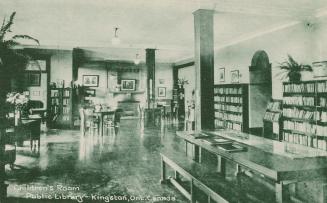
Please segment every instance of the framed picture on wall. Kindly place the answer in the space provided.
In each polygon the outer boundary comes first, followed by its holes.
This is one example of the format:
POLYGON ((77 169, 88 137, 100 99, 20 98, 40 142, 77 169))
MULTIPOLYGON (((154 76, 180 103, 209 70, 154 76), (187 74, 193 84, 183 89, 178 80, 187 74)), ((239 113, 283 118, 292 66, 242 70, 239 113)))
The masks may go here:
POLYGON ((219 68, 218 73, 218 78, 219 82, 225 82, 225 68, 219 68))
POLYGON ((121 82, 121 90, 126 90, 124 91, 129 90, 130 90, 134 91, 135 89, 135 80, 129 79, 122 79, 121 82))
POLYGON ((90 87, 98 87, 99 85, 99 75, 83 75, 82 82, 83 86, 90 87))
POLYGON ((231 72, 231 83, 239 83, 239 70, 234 70, 232 71, 231 72))
POLYGON ((327 61, 323 61, 319 62, 313 62, 312 65, 313 73, 314 77, 326 77, 327 75, 327 61))
POLYGON ((164 87, 158 87, 158 97, 166 97, 166 88, 164 87))

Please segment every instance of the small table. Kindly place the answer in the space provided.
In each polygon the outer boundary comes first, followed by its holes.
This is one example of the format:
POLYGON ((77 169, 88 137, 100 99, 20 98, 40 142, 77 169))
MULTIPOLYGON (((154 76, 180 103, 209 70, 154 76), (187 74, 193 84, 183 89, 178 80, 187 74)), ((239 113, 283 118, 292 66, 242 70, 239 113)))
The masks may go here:
POLYGON ((103 136, 103 128, 104 124, 103 120, 104 122, 104 117, 106 116, 115 114, 115 110, 103 110, 99 111, 96 111, 95 110, 94 115, 98 116, 100 120, 99 119, 100 123, 100 135, 103 136))
POLYGON ((24 134, 18 136, 23 136, 23 140, 27 135, 30 140, 31 150, 33 147, 33 141, 37 140, 38 142, 38 148, 40 148, 40 140, 41 128, 40 130, 41 124, 41 118, 40 116, 36 116, 34 115, 33 117, 25 118, 22 119, 22 123, 18 126, 15 126, 15 132, 17 132, 16 135, 17 136, 17 134, 23 132, 24 134), (27 132, 27 133, 24 132, 28 131, 27 132))

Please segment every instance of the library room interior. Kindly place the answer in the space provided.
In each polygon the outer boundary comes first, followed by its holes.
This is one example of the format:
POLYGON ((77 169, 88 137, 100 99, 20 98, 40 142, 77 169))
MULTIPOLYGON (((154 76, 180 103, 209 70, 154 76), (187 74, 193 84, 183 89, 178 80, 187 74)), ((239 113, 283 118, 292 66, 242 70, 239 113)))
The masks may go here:
POLYGON ((0 19, 2 23, 0 31, 0 203, 105 202, 139 202, 244 203, 281 202, 327 203, 327 0, 322 0, 247 0, 243 1, 233 0, 91 0, 55 0, 1 0, 0 5, 0 19))

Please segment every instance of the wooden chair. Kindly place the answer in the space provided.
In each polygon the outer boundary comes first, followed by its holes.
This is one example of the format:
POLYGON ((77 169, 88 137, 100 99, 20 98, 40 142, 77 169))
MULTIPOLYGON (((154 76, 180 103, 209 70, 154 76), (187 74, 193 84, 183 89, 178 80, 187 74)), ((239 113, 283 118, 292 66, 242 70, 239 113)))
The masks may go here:
POLYGON ((96 130, 98 134, 99 132, 99 119, 93 115, 93 110, 91 109, 86 109, 82 108, 79 110, 81 119, 81 124, 80 126, 81 132, 84 136, 87 129, 88 129, 89 133, 93 135, 95 132, 96 130))
POLYGON ((113 112, 113 113, 105 115, 103 122, 103 126, 104 128, 107 132, 108 133, 115 132, 115 112, 113 112))

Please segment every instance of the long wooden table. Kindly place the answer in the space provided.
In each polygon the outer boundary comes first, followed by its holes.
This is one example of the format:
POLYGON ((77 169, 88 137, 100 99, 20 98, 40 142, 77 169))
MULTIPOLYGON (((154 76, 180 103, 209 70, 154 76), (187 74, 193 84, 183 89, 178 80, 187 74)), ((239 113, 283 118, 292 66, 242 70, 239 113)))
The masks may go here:
MULTIPOLYGON (((187 149, 187 143, 193 144, 193 150, 194 160, 201 163, 202 149, 204 149, 211 153, 217 155, 219 166, 221 172, 225 172, 225 161, 228 160, 237 164, 237 171, 240 172, 244 169, 258 173, 274 181, 275 189, 276 202, 281 202, 289 200, 289 193, 287 185, 302 181, 311 181, 316 179, 325 180, 327 176, 327 153, 319 150, 309 149, 306 152, 301 149, 296 153, 297 148, 291 144, 278 142, 255 136, 228 130, 222 130, 220 131, 204 131, 200 133, 180 131, 176 133, 178 137, 182 138, 185 141, 187 149), (212 145, 208 143, 207 138, 200 138, 208 135, 228 139, 244 147, 244 151, 234 152, 228 152, 216 145, 212 145)), ((324 202, 326 197, 322 196, 320 201, 324 202)))

